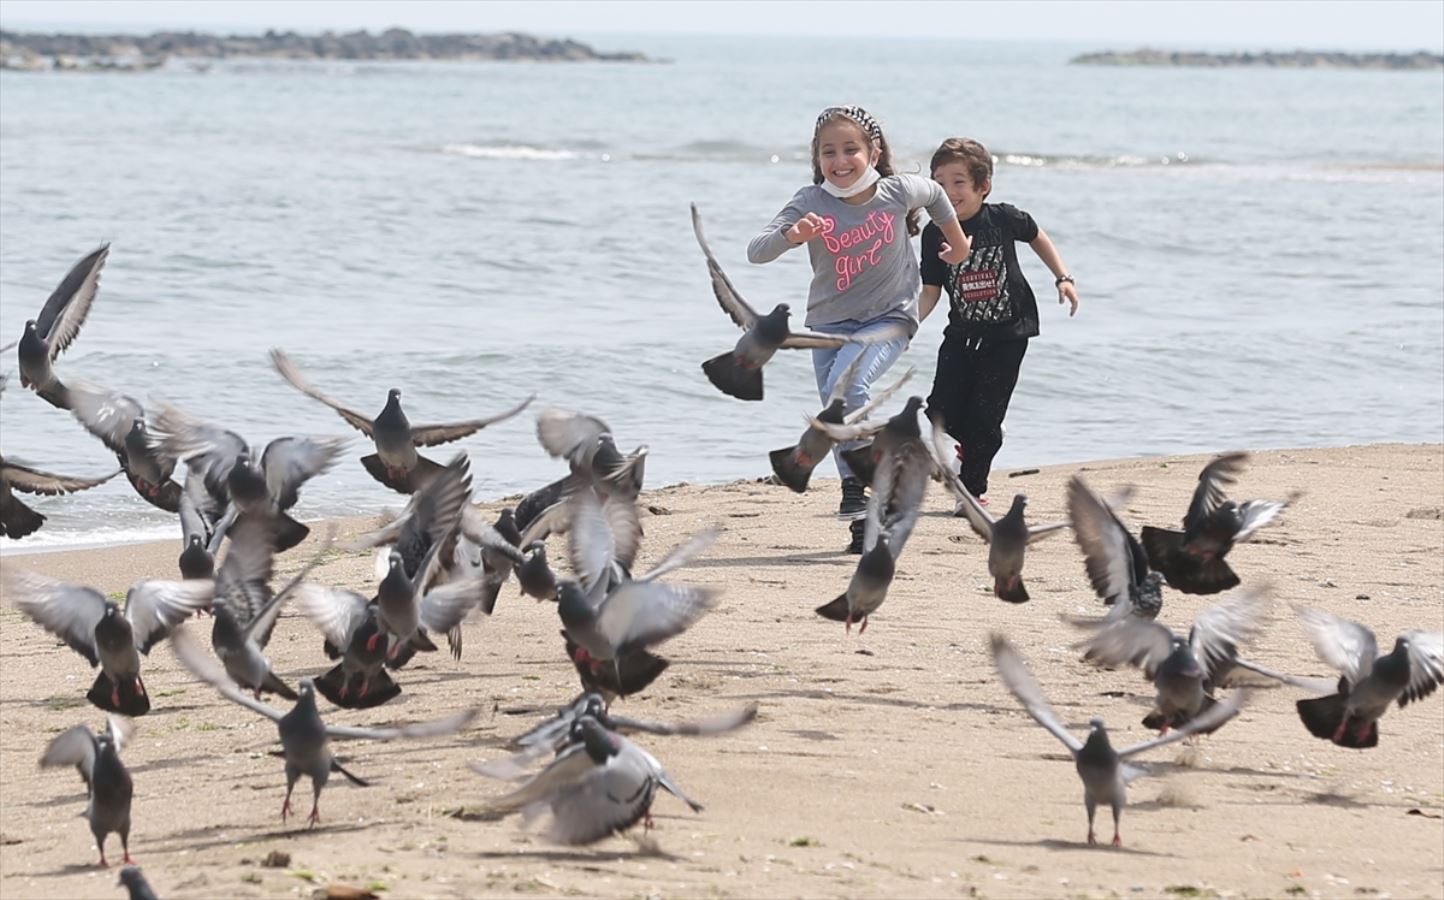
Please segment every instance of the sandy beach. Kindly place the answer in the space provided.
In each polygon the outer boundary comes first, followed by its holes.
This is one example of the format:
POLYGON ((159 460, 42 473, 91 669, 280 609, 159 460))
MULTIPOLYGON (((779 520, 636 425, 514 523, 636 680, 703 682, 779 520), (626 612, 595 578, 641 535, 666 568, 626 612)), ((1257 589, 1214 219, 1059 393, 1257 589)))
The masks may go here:
MULTIPOLYGON (((163 644, 143 664, 154 707, 123 754, 136 782, 131 851, 162 898, 309 896, 330 884, 369 888, 386 897, 566 896, 643 897, 1188 897, 1444 897, 1444 696, 1388 712, 1376 750, 1350 751, 1308 736, 1294 711, 1297 689, 1260 689, 1238 719, 1195 747, 1172 745, 1146 756, 1154 774, 1135 783, 1122 822, 1123 849, 1086 846, 1081 786, 1061 744, 1027 717, 995 677, 985 640, 999 629, 1021 649, 1064 722, 1081 736, 1091 715, 1103 715, 1118 746, 1142 740, 1151 686, 1134 670, 1103 671, 1081 661, 1058 614, 1100 615, 1071 535, 1034 544, 1025 575, 1034 600, 1016 608, 991 597, 985 550, 934 484, 887 601, 861 636, 812 613, 844 588, 857 558, 842 554, 847 526, 836 522, 837 482, 821 480, 804 496, 761 482, 663 488, 644 493, 644 565, 710 523, 726 530, 705 557, 668 579, 722 588, 720 607, 661 650, 674 664, 645 694, 618 702, 616 711, 653 720, 692 719, 756 701, 761 713, 752 727, 722 738, 640 738, 706 811, 696 814, 665 794, 653 805, 656 826, 644 843, 618 836, 590 848, 556 848, 523 831, 518 820, 480 821, 466 813, 505 788, 470 772, 467 763, 501 756, 499 745, 573 697, 579 686, 562 654, 555 609, 505 588, 494 617, 467 623, 463 659, 432 653, 398 673, 405 692, 396 702, 362 713, 321 707, 331 723, 396 724, 478 706, 483 714, 461 735, 428 743, 336 745, 348 768, 374 783, 361 789, 334 778, 321 798, 322 827, 305 831, 303 816, 280 824, 284 780, 274 726, 192 680, 163 644)), ((1229 556, 1245 583, 1271 582, 1275 596, 1272 626, 1246 655, 1266 666, 1300 675, 1328 675, 1287 604, 1300 603, 1363 622, 1387 649, 1401 630, 1444 628, 1444 446, 1432 443, 1256 452, 1233 497, 1280 498, 1304 491, 1280 523, 1229 556)), ((72 770, 38 770, 36 760, 52 736, 78 722, 101 728, 105 716, 83 698, 94 675, 84 661, 5 603, 0 619, 0 887, 4 898, 120 897, 115 868, 102 871, 84 819, 85 791, 72 770)), ((1130 482, 1138 487, 1122 518, 1131 525, 1177 525, 1207 455, 1057 465, 1023 477, 993 476, 993 507, 1023 490, 1036 523, 1063 516, 1065 480, 1078 471, 1099 491, 1130 482)), ((175 577, 176 542, 4 557, 4 564, 120 593, 141 577, 175 577)), ((286 682, 325 671, 318 632, 305 619, 286 613, 267 652, 286 682)), ((311 580, 369 591, 370 555, 335 551, 311 580)), ((1160 621, 1182 631, 1211 600, 1167 591, 1160 621)), ((278 581, 306 559, 311 542, 279 559, 278 581)), ((343 521, 341 538, 374 523, 343 521)))

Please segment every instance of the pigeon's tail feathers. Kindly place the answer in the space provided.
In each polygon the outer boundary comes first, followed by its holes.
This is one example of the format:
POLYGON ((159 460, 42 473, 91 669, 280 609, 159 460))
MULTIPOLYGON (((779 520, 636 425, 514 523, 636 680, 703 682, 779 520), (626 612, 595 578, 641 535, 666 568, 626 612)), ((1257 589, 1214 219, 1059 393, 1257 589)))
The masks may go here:
POLYGON ((1000 599, 1013 604, 1020 604, 1028 602, 1031 598, 1021 577, 1015 577, 1011 585, 1005 579, 995 579, 994 593, 1000 599))
POLYGON ((149 697, 143 690, 137 688, 136 679, 125 679, 118 683, 114 681, 102 671, 98 674, 94 683, 87 696, 91 703, 105 711, 132 717, 144 716, 150 709, 149 697), (117 695, 120 702, 115 702, 117 695))
POLYGON ((725 394, 742 400, 759 401, 763 399, 763 380, 761 368, 748 368, 738 361, 733 353, 729 351, 702 363, 701 367, 713 385, 725 394))
MULTIPOLYGON (((495 580, 486 582, 478 607, 482 613, 488 616, 493 614, 498 598, 506 580, 495 580)), ((460 659, 459 654, 456 658, 460 659)))
POLYGON ((874 454, 874 449, 870 443, 862 446, 839 452, 841 457, 856 478, 867 486, 872 486, 876 470, 876 460, 874 454))
POLYGON ((342 692, 346 687, 346 677, 342 665, 337 665, 315 680, 316 689, 334 705, 349 709, 366 709, 381 705, 398 696, 402 691, 384 667, 369 677, 364 695, 360 691, 360 685, 353 685, 343 696, 342 692))
POLYGON ((282 512, 277 515, 274 541, 276 553, 282 553, 300 544, 310 534, 310 529, 286 513, 282 512))
POLYGON ((298 700, 298 695, 289 687, 273 672, 268 671, 262 683, 262 691, 273 693, 285 699, 293 701, 298 700))
POLYGON ((13 539, 23 538, 33 533, 41 527, 46 517, 31 508, 17 498, 13 498, 3 524, 3 534, 13 539))
POLYGON ((409 489, 401 492, 410 494, 422 488, 439 474, 445 471, 446 467, 418 454, 416 465, 406 474, 406 481, 409 489))
POLYGON ((352 783, 360 787, 369 787, 370 783, 348 771, 343 767, 333 758, 331 762, 331 771, 341 774, 352 783))
POLYGON ((1143 526, 1140 537, 1151 567, 1163 573, 1175 556, 1183 552, 1184 532, 1150 526, 1143 526))
POLYGON ((1170 724, 1168 718, 1160 711, 1155 709, 1141 720, 1141 724, 1146 728, 1153 730, 1161 730, 1165 725, 1170 724))
POLYGON ((797 448, 793 446, 770 451, 769 458, 774 472, 781 483, 797 493, 804 493, 807 488, 814 466, 805 466, 795 459, 794 454, 797 448))
MULTIPOLYGON (((461 625, 457 624, 447 632, 446 636, 450 654, 454 659, 459 661, 462 657, 464 636, 461 625)), ((492 602, 494 606, 495 598, 492 597, 492 602)))
POLYGON ((1340 746, 1359 749, 1375 747, 1378 742, 1377 722, 1370 722, 1363 728, 1349 727, 1355 723, 1345 721, 1347 709, 1347 698, 1341 694, 1334 694, 1325 697, 1295 701, 1301 721, 1313 736, 1331 741, 1340 746))
POLYGON ((833 600, 816 608, 815 613, 827 619, 842 622, 847 621, 850 615, 850 609, 847 594, 843 593, 833 600))
POLYGON ((409 478, 392 476, 378 454, 371 454, 361 457, 360 461, 362 465, 374 480, 391 489, 403 494, 412 494, 409 478))

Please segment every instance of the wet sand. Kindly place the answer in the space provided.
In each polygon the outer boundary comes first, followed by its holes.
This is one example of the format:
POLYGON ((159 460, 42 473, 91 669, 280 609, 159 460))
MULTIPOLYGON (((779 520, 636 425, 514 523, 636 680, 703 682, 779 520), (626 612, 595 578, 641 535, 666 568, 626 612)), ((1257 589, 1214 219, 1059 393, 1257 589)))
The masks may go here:
MULTIPOLYGON (((1082 790, 1061 745, 1025 715, 994 676, 985 643, 990 629, 1004 631, 1026 656, 1060 716, 1079 735, 1100 714, 1120 746, 1151 736, 1140 724, 1152 690, 1136 671, 1103 671, 1080 661, 1059 614, 1100 614, 1068 533, 1033 545, 1026 573, 1033 602, 1015 608, 991 597, 983 546, 934 484, 887 601, 861 636, 811 612, 844 589, 856 558, 842 554, 847 526, 834 521, 838 485, 820 480, 805 496, 762 483, 666 488, 645 493, 643 566, 709 523, 727 529, 710 552, 668 580, 722 587, 720 607, 662 650, 674 663, 649 691, 615 706, 635 718, 690 719, 756 701, 762 712, 751 728, 719 739, 641 738, 706 810, 698 815, 665 794, 654 802, 655 828, 643 842, 617 836, 590 848, 550 847, 512 821, 478 821, 466 813, 505 789, 467 770, 579 690, 562 652, 555 609, 505 589, 493 618, 467 623, 463 660, 433 653, 398 673, 405 692, 396 702, 362 713, 322 707, 329 722, 368 725, 418 720, 477 705, 483 715, 462 735, 427 743, 337 744, 347 767, 374 783, 364 790, 334 778, 321 799, 322 827, 304 830, 305 785, 296 794, 302 818, 280 823, 284 778, 273 725, 192 681, 163 644, 144 663, 154 707, 123 754, 136 782, 131 851, 162 898, 307 896, 330 883, 385 890, 384 897, 565 896, 982 896, 987 897, 1444 896, 1444 698, 1437 694, 1383 718, 1378 749, 1353 752, 1310 737, 1296 717, 1293 688, 1261 689, 1241 717, 1195 747, 1170 746, 1147 756, 1154 774, 1135 783, 1122 822, 1123 850, 1086 846, 1082 790), (273 850, 291 855, 288 864, 262 865, 273 850)), ((1433 444, 1257 452, 1233 494, 1239 500, 1305 491, 1281 521, 1229 557, 1245 583, 1273 583, 1274 623, 1247 655, 1263 665, 1301 675, 1327 675, 1287 604, 1294 601, 1364 622, 1387 648, 1400 630, 1444 627, 1444 449, 1433 444)), ((0 619, 0 894, 7 898, 120 897, 115 868, 98 871, 81 782, 71 770, 39 771, 34 763, 52 736, 78 722, 101 728, 105 717, 83 699, 94 675, 82 659, 6 605, 0 619)), ((1171 526, 1183 514, 1205 455, 1057 465, 1018 479, 996 473, 991 490, 995 510, 1017 489, 1028 492, 1033 522, 1062 516, 1065 480, 1078 471, 1097 489, 1136 484, 1124 521, 1171 526)), ((174 577, 179 541, 5 558, 2 562, 118 593, 142 577, 174 577)), ((318 633, 305 619, 284 615, 268 652, 285 681, 325 671, 318 633)), ((336 551, 312 579, 366 591, 370 556, 336 551)), ((1181 631, 1210 600, 1168 591, 1160 620, 1181 631)), ((300 567, 310 543, 280 559, 279 577, 300 567)), ((373 523, 341 522, 342 537, 373 523)), ((1097 829, 1110 835, 1106 808, 1097 829)))

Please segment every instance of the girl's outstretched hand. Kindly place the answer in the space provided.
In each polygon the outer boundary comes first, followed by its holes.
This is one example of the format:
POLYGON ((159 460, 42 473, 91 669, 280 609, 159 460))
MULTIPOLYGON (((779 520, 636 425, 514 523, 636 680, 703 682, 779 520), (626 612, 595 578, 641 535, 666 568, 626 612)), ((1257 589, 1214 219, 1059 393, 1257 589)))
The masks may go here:
POLYGON ((950 265, 956 265, 961 263, 969 256, 972 240, 971 236, 964 234, 964 240, 956 250, 951 244, 945 241, 941 245, 939 258, 944 262, 950 265))
POLYGON ((809 212, 786 232, 787 239, 794 244, 805 243, 823 232, 825 223, 822 217, 813 212, 809 212))
POLYGON ((1079 301, 1075 285, 1070 281, 1066 281, 1058 284, 1059 302, 1060 305, 1066 302, 1071 304, 1068 316, 1073 317, 1076 313, 1079 305, 1079 301))

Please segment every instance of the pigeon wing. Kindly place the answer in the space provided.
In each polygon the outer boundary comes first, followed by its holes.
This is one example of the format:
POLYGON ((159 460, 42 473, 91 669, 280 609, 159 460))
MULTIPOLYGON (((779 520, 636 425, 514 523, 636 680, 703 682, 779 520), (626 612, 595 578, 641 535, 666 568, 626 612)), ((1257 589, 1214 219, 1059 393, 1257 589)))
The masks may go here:
POLYGON ((1378 654, 1376 638, 1372 631, 1358 623, 1295 604, 1294 608, 1301 621, 1309 632, 1317 654, 1321 660, 1341 672, 1350 684, 1357 684, 1371 672, 1374 661, 1378 654))
POLYGON ((1249 692, 1245 690, 1234 691, 1225 702, 1214 705, 1178 729, 1160 737, 1119 749, 1117 752, 1120 759, 1129 757, 1159 746, 1168 744, 1202 731, 1211 731, 1235 716, 1249 698, 1249 692))
POLYGON ((1034 677, 1029 671, 1021 656, 1003 636, 995 632, 991 636, 990 642, 996 668, 1006 687, 1018 700, 1029 715, 1064 744, 1074 756, 1083 748, 1082 742, 1061 724, 1034 677))
MULTIPOLYGON (((714 295, 722 309, 740 329, 749 330, 755 325, 759 317, 757 312, 741 297, 721 268, 710 248, 704 236, 699 212, 695 204, 691 205, 691 215, 694 233, 705 258, 714 295)), ((834 343, 826 346, 839 346, 842 344, 834 343)))
POLYGON ((101 271, 108 257, 109 243, 105 243, 78 262, 70 271, 47 300, 36 320, 36 331, 48 343, 50 360, 54 360, 73 342, 86 318, 96 295, 101 271))
POLYGON ((1250 643, 1261 634, 1269 610, 1271 592, 1267 585, 1236 590, 1222 601, 1207 608, 1198 615, 1189 636, 1190 647, 1211 683, 1215 683, 1231 668, 1240 648, 1250 643))
POLYGON ((131 624, 135 646, 143 653, 148 653, 151 648, 194 612, 207 608, 214 601, 215 581, 211 579, 194 579, 185 581, 146 580, 133 585, 127 593, 125 613, 131 624))
POLYGON ((3 469, 5 481, 13 488, 27 493, 51 496, 67 494, 92 488, 104 483, 114 477, 119 471, 97 478, 84 478, 60 475, 46 472, 6 459, 0 465, 3 469))
POLYGON ((1223 455, 1210 462, 1200 473, 1198 483, 1183 522, 1186 530, 1191 530, 1199 526, 1227 500, 1223 487, 1236 483, 1236 474, 1241 472, 1248 457, 1248 453, 1236 452, 1223 455))
POLYGON ((532 394, 519 404, 494 416, 455 423, 439 424, 413 425, 411 429, 413 443, 419 447, 427 447, 454 441, 467 436, 487 427, 507 420, 517 415, 527 408, 535 399, 536 394, 532 394))
POLYGON ((1444 633, 1414 630, 1405 633, 1404 637, 1409 641, 1408 650, 1410 666, 1410 682, 1399 699, 1400 707, 1426 697, 1444 683, 1444 633))
POLYGON ((374 438, 374 420, 337 402, 314 387, 301 373, 291 360, 279 348, 273 348, 270 352, 272 362, 278 373, 299 391, 333 409, 350 425, 370 438, 374 438))
POLYGON ((349 441, 341 438, 316 439, 293 437, 281 437, 270 442, 263 453, 260 465, 265 477, 269 493, 280 510, 287 510, 297 502, 299 489, 306 481, 328 470, 336 463, 349 441))
POLYGON ((714 605, 717 592, 706 589, 668 585, 653 581, 624 583, 610 594, 598 612, 596 628, 606 642, 621 655, 635 648, 645 648, 662 642, 683 632, 714 605))
POLYGON ((72 414, 88 432, 103 442, 107 448, 117 453, 125 453, 125 440, 136 419, 144 419, 144 409, 138 401, 129 396, 81 382, 68 384, 72 414))
POLYGON ((355 632, 366 620, 369 601, 366 597, 351 591, 310 583, 303 583, 296 586, 292 593, 292 598, 295 605, 318 629, 332 645, 343 650, 348 647, 355 632))
POLYGON ((1085 558, 1085 566, 1091 585, 1099 598, 1110 604, 1129 601, 1131 584, 1140 583, 1146 572, 1147 561, 1140 546, 1113 512, 1079 477, 1073 476, 1068 483, 1068 511, 1075 539, 1085 558), (1137 564, 1141 560, 1144 570, 1140 575, 1137 564))
POLYGON ((106 597, 94 589, 53 580, 33 573, 14 570, 14 566, 6 566, 0 575, 5 587, 4 592, 22 612, 44 628, 59 637, 94 666, 100 661, 94 641, 94 629, 105 613, 106 597))

